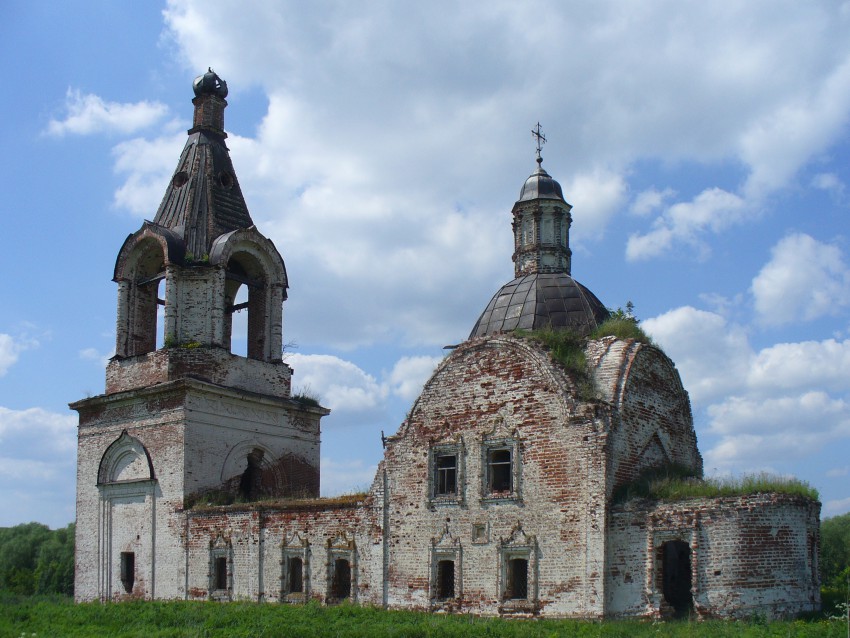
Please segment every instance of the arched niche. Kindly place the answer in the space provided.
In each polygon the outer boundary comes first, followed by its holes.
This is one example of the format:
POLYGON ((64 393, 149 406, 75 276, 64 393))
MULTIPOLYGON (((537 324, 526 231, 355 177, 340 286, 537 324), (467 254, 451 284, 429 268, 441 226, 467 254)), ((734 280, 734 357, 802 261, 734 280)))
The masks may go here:
POLYGON ((224 268, 225 273, 222 342, 226 347, 231 347, 233 335, 233 314, 247 309, 246 357, 266 361, 280 360, 282 343, 282 313, 281 304, 286 297, 287 279, 283 260, 271 241, 260 234, 254 227, 229 232, 216 239, 210 253, 210 263, 224 268), (248 291, 244 299, 240 295, 240 289, 248 291))
POLYGON ((109 485, 119 483, 149 481, 155 479, 152 461, 149 453, 145 446, 136 438, 128 434, 126 430, 106 449, 101 459, 98 470, 98 485, 109 485))
POLYGON ((231 448, 222 466, 221 479, 222 485, 227 485, 238 491, 241 498, 245 501, 252 501, 264 496, 279 495, 285 484, 285 478, 277 458, 269 448, 253 440, 244 440, 231 448))
POLYGON ((157 345, 157 305, 164 305, 165 293, 160 300, 159 293, 160 283, 166 278, 166 265, 182 262, 185 252, 182 239, 173 231, 146 221, 141 229, 126 239, 116 259, 114 279, 119 285, 116 345, 116 356, 127 357, 143 354, 155 350, 157 345))

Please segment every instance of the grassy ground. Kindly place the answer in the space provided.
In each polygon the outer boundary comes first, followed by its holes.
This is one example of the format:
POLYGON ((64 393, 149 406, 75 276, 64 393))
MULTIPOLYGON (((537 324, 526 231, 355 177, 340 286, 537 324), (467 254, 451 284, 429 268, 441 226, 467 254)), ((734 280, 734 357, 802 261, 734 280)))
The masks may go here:
POLYGON ((67 599, 0 596, 0 637, 23 638, 94 636, 159 638, 164 637, 302 637, 306 638, 363 637, 474 637, 551 638, 563 636, 594 637, 652 637, 842 638, 848 635, 846 623, 839 620, 818 620, 783 622, 678 622, 662 623, 621 621, 600 623, 545 620, 522 621, 404 612, 386 612, 372 608, 347 605, 332 607, 243 603, 169 602, 139 602, 75 605, 67 599))

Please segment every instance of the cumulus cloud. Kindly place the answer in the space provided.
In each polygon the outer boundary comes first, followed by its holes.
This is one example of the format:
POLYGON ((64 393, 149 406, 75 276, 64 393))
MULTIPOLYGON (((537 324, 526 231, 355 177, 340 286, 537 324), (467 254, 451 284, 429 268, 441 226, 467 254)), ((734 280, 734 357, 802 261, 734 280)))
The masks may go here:
POLYGON ((150 140, 136 138, 119 143, 113 149, 114 169, 117 174, 125 176, 125 182, 115 191, 113 203, 117 207, 141 218, 152 219, 155 214, 179 158, 179 154, 186 139, 185 133, 181 135, 167 135, 150 140))
MULTIPOLYGON (((546 169, 566 186, 566 198, 576 206, 575 236, 597 238, 620 212, 628 191, 629 168, 642 161, 693 162, 714 167, 725 162, 740 170, 741 192, 706 182, 690 201, 675 202, 667 185, 636 199, 632 208, 652 225, 633 234, 627 246, 628 259, 650 259, 680 244, 706 251, 704 239, 744 220, 745 213, 758 209, 761 198, 791 183, 798 169, 828 148, 846 123, 850 109, 850 45, 846 40, 847 14, 789 2, 782 9, 749 4, 719 10, 699 5, 628 8, 613 2, 582 8, 547 5, 545 23, 529 32, 526 12, 508 0, 490 2, 485 19, 474 6, 454 11, 450 26, 435 5, 381 5, 366 12, 346 3, 332 3, 332 10, 301 3, 258 2, 237 17, 225 1, 171 0, 164 14, 171 35, 197 69, 212 63, 221 74, 261 86, 269 98, 269 113, 253 148, 258 182, 278 208, 284 203, 293 214, 344 210, 352 225, 369 220, 363 240, 332 260, 338 274, 377 250, 390 229, 395 240, 422 235, 411 211, 432 222, 470 205, 492 215, 477 231, 491 237, 501 232, 492 212, 507 211, 532 163, 521 141, 538 118, 547 126, 546 169), (787 46, 788 41, 807 41, 805 52, 787 46)), ((434 246, 436 258, 460 271, 459 256, 434 246)), ((488 259, 489 277, 500 265, 488 259)))
POLYGON ((437 365, 442 361, 442 357, 420 356, 406 356, 397 361, 389 375, 388 381, 394 395, 408 401, 413 401, 420 394, 424 384, 433 372, 437 365))
POLYGON ((24 335, 20 335, 16 337, 5 333, 0 333, 0 377, 4 376, 8 371, 18 360, 21 352, 38 346, 39 342, 35 339, 24 335))
POLYGON ((23 520, 39 520, 54 527, 63 526, 74 519, 74 497, 76 449, 76 416, 69 414, 61 414, 38 408, 15 410, 0 406, 0 526, 15 524, 23 520), (22 480, 26 482, 29 498, 25 498, 21 489, 22 480), (33 492, 40 494, 38 503, 32 501, 33 492))
POLYGON ((316 396, 327 408, 344 412, 366 413, 380 408, 382 399, 386 396, 387 390, 373 377, 353 363, 331 355, 317 355, 292 354, 286 360, 294 369, 293 382, 294 392, 303 392, 316 396))
POLYGON ((833 314, 850 305, 850 273, 840 249, 836 246, 817 241, 809 235, 796 233, 785 237, 772 250, 771 260, 763 267, 753 280, 751 289, 760 322, 766 325, 781 325, 800 320, 809 321, 826 315, 833 314))
POLYGON ((850 373, 850 341, 828 340, 778 344, 754 352, 743 328, 714 313, 683 307, 642 322, 644 327, 676 363, 692 401, 698 428, 711 444, 703 449, 706 466, 716 472, 767 470, 818 454, 828 446, 847 441, 850 436, 850 373))
POLYGON ((642 326, 664 349, 676 363, 684 384, 695 403, 704 404, 735 390, 747 379, 753 355, 745 330, 740 326, 730 323, 719 314, 687 306, 675 309, 656 317, 643 321, 642 326))
POLYGON ((716 233, 741 222, 746 218, 748 210, 747 202, 736 194, 717 188, 711 188, 702 192, 689 202, 679 202, 667 208, 663 214, 655 220, 652 229, 645 233, 636 233, 629 237, 626 250, 626 258, 633 261, 655 257, 664 253, 677 243, 684 243, 706 251, 707 245, 701 240, 706 233, 716 233))
POLYGON ((83 94, 78 90, 68 88, 65 104, 66 114, 63 119, 51 119, 46 130, 47 135, 61 137, 69 134, 84 135, 103 132, 115 132, 125 134, 131 134, 159 122, 167 113, 167 106, 157 102, 144 101, 133 103, 109 102, 94 94, 83 94))
POLYGON ((646 216, 662 208, 667 201, 676 195, 675 191, 669 187, 659 191, 655 187, 642 191, 636 195, 630 207, 630 211, 634 214, 640 216, 646 216))

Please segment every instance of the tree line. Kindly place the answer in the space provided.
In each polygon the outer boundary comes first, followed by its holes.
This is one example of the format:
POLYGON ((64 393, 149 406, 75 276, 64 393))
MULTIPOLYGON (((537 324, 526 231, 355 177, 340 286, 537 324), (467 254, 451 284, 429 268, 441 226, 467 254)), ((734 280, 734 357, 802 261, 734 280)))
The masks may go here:
MULTIPOLYGON (((29 523, 0 529, 0 590, 21 595, 57 594, 73 596, 74 566, 74 544, 75 526, 73 522, 64 528, 53 530, 40 523, 29 523)), ((850 513, 823 520, 821 524, 820 575, 826 603, 828 598, 846 600, 850 583, 850 513)))
POLYGON ((34 522, 0 529, 0 591, 21 595, 34 595, 57 594, 68 596, 73 596, 74 568, 74 546, 75 526, 72 522, 67 527, 51 531, 46 525, 34 522))

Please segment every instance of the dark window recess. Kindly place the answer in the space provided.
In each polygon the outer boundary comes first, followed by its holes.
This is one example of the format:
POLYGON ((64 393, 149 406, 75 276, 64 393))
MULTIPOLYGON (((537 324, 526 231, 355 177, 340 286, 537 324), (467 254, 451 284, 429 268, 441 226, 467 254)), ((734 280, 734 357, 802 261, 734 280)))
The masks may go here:
POLYGON ((512 491, 512 465, 511 450, 507 449, 489 450, 487 462, 488 474, 488 487, 490 492, 508 492, 512 491))
POLYGON ((457 492, 457 456, 453 454, 437 455, 435 465, 435 496, 455 495, 457 492))
POLYGON ((693 603, 691 588, 692 571, 691 566, 691 551, 689 546, 686 542, 679 540, 665 542, 662 548, 662 586, 664 599, 673 607, 676 617, 687 617, 692 609, 693 603))
POLYGON ((245 501, 254 501, 261 496, 262 488, 262 469, 261 465, 264 455, 264 451, 260 449, 254 449, 247 457, 247 466, 240 478, 240 483, 239 488, 240 494, 245 501))
POLYGON ((120 557, 120 578, 124 588, 127 593, 131 593, 133 589, 135 577, 135 556, 133 552, 121 552, 120 557))
POLYGON ((528 560, 521 558, 509 559, 507 564, 506 585, 505 598, 510 599, 528 599, 528 560))
POLYGON ((437 599, 442 600, 450 599, 455 597, 455 564, 453 560, 441 560, 437 563, 436 586, 437 591, 436 594, 437 599))
POLYGON ((215 589, 220 590, 225 590, 228 588, 227 559, 226 557, 216 557, 214 564, 214 581, 215 589))
POLYGON ((338 600, 343 600, 349 598, 351 594, 351 569, 349 561, 345 559, 336 559, 334 563, 334 570, 332 582, 332 597, 338 600))
POLYGON ((290 593, 303 593, 303 562, 301 558, 297 557, 289 557, 289 577, 288 588, 290 593))

